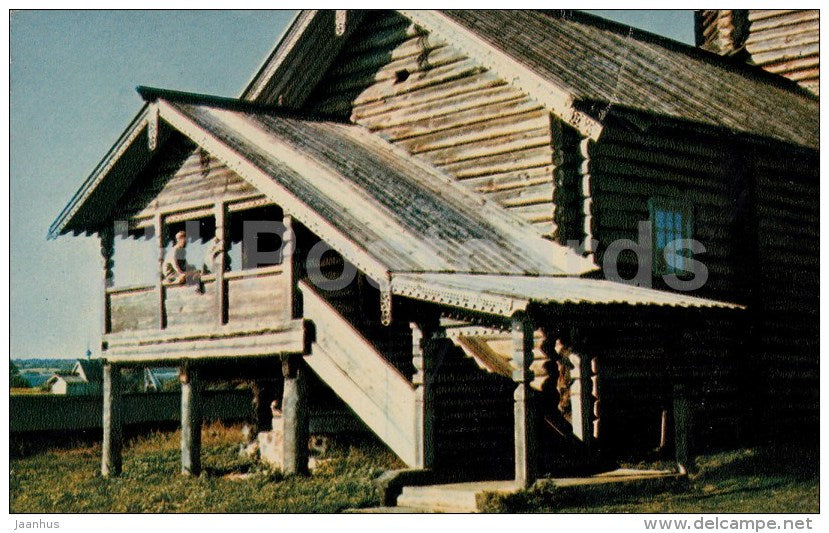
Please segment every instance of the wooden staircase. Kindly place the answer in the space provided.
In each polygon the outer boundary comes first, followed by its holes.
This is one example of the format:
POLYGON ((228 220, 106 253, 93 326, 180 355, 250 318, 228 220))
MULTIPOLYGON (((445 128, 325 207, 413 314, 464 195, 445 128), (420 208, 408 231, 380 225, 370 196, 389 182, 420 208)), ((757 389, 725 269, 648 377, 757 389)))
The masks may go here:
POLYGON ((311 352, 304 357, 308 365, 362 420, 408 466, 416 466, 419 446, 415 426, 415 392, 413 384, 335 308, 328 302, 307 282, 299 281, 299 287, 303 295, 303 313, 305 318, 313 322, 315 329, 315 337, 311 345, 311 352))

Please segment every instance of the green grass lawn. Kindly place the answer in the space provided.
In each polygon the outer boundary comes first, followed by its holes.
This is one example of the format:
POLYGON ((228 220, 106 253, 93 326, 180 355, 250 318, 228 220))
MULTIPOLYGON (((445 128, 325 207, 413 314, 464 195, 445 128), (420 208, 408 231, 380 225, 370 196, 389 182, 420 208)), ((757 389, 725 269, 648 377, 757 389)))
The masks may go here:
MULTIPOLYGON (((358 438, 336 440, 311 477, 282 477, 239 455, 241 428, 209 425, 203 431, 202 475, 194 479, 180 475, 179 432, 156 433, 130 440, 124 452, 123 475, 109 480, 100 477, 100 444, 77 444, 70 448, 27 451, 28 456, 11 459, 10 490, 10 513, 105 513, 109 512, 270 513, 338 512, 346 509, 380 505, 380 496, 371 481, 386 469, 404 467, 397 458, 374 439, 358 438)), ((790 447, 747 449, 698 457, 698 469, 683 490, 646 496, 624 491, 603 495, 600 501, 584 502, 555 501, 543 480, 535 489, 493 500, 488 510, 499 512, 637 513, 704 513, 723 512, 786 513, 813 513, 819 511, 818 452, 790 447)), ((659 466, 639 464, 626 466, 659 466)))
POLYGON ((109 512, 152 513, 182 512, 193 513, 280 513, 335 512, 350 508, 379 505, 380 498, 371 480, 388 468, 399 468, 403 465, 389 452, 373 441, 358 439, 352 446, 335 442, 310 477, 283 476, 263 468, 253 461, 239 456, 240 428, 210 425, 203 432, 202 464, 204 471, 200 477, 191 478, 180 475, 179 432, 157 433, 130 441, 124 451, 122 476, 106 480, 99 475, 101 453, 100 445, 89 445, 66 449, 45 450, 26 457, 11 460, 10 491, 10 513, 105 513, 109 512))
MULTIPOLYGON (((489 510, 496 512, 612 513, 818 513, 819 506, 818 451, 801 446, 751 448, 697 457, 697 470, 680 489, 651 495, 636 494, 622 487, 602 495, 601 501, 555 501, 553 488, 543 481, 532 489, 502 498, 495 498, 489 510)), ((665 468, 665 464, 630 464, 625 466, 642 468, 653 467, 665 468)))

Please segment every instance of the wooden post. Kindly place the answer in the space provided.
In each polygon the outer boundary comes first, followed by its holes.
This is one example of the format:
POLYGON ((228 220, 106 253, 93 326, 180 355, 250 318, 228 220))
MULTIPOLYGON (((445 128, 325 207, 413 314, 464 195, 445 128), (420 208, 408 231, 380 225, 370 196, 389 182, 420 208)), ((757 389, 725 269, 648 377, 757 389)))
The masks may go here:
POLYGON ((103 334, 111 333, 111 308, 109 294, 109 289, 113 286, 114 282, 113 266, 114 266, 113 256, 114 248, 114 228, 109 225, 105 225, 100 231, 99 235, 100 239, 100 249, 103 262, 104 283, 103 288, 103 334))
POLYGON ((105 364, 103 368, 103 414, 102 418, 103 434, 101 473, 105 477, 117 476, 121 473, 122 465, 122 411, 121 382, 120 367, 110 364, 105 364))
POLYGON ((692 413, 691 404, 686 387, 681 384, 675 384, 673 391, 673 404, 675 435, 675 450, 676 462, 687 471, 693 469, 693 458, 691 444, 691 435, 692 413))
POLYGON ((154 217, 154 229, 156 236, 158 248, 158 269, 156 286, 158 298, 159 320, 159 329, 165 329, 167 321, 165 299, 165 288, 163 282, 163 266, 165 251, 165 243, 163 221, 161 213, 157 213, 154 217))
POLYGON ((412 334, 412 360, 415 371, 412 380, 415 390, 415 411, 414 416, 415 438, 415 468, 429 469, 434 466, 435 441, 434 426, 434 401, 433 386, 436 346, 445 335, 444 330, 436 323, 429 323, 419 324, 412 322, 410 326, 412 334))
POLYGON ((303 369, 300 365, 302 358, 295 356, 290 356, 283 361, 282 371, 284 379, 282 405, 283 427, 283 451, 282 455, 283 461, 282 469, 284 474, 306 474, 308 470, 308 442, 309 436, 306 389, 303 369))
POLYGON ((515 480, 516 486, 520 488, 527 488, 533 484, 537 474, 536 470, 537 440, 532 392, 530 385, 534 376, 530 366, 533 360, 533 329, 529 318, 521 311, 512 316, 513 362, 515 369, 513 373, 513 379, 517 384, 514 394, 514 424, 515 480))
POLYGON ((200 383, 197 369, 188 366, 184 366, 180 369, 181 395, 181 469, 182 474, 199 476, 201 468, 200 458, 201 444, 201 431, 202 421, 200 383))
POLYGON ((215 238, 219 239, 221 243, 221 252, 218 258, 211 267, 215 269, 216 302, 218 313, 218 324, 223 325, 227 323, 228 319, 227 294, 227 290, 224 277, 226 266, 227 243, 226 212, 226 207, 224 203, 220 201, 215 206, 214 216, 215 220, 215 238))

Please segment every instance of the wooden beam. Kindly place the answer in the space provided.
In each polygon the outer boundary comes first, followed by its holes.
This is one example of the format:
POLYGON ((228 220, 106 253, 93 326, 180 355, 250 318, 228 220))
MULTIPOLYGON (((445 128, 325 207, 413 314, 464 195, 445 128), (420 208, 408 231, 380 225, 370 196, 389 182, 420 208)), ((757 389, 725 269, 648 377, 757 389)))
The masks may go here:
POLYGON ((199 476, 201 469, 200 459, 201 447, 202 410, 201 401, 201 385, 197 370, 191 366, 183 366, 180 370, 181 392, 181 470, 183 474, 188 475, 199 476))
POLYGON ((305 377, 304 372, 308 370, 303 367, 301 357, 290 356, 283 360, 283 393, 282 402, 283 442, 283 463, 282 470, 284 474, 298 474, 303 475, 308 473, 308 443, 309 433, 305 377))
POLYGON ((101 472, 103 477, 117 476, 121 473, 122 465, 122 426, 123 422, 122 413, 121 380, 120 367, 110 364, 105 364, 103 368, 103 414, 102 418, 103 432, 102 455, 101 472))
POLYGON ((514 394, 514 431, 515 483, 518 488, 528 488, 534 483, 537 475, 537 444, 536 425, 533 401, 533 392, 530 385, 533 378, 533 373, 530 369, 533 359, 533 329, 529 318, 523 311, 513 314, 512 321, 513 355, 513 365, 517 368, 513 372, 513 379, 517 385, 514 394))
POLYGON ((157 262, 158 266, 156 276, 156 289, 158 297, 159 319, 159 329, 166 329, 166 323, 165 287, 163 281, 163 264, 165 252, 164 241, 164 235, 163 216, 158 212, 153 219, 153 226, 156 237, 158 258, 157 262))

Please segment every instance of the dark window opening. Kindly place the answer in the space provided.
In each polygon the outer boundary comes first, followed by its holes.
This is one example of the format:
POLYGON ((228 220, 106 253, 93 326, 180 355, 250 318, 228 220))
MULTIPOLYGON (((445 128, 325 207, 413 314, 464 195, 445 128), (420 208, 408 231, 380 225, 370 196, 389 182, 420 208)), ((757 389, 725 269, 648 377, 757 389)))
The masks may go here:
POLYGON ((232 213, 228 217, 228 233, 227 270, 238 271, 281 264, 283 257, 282 243, 283 223, 283 214, 280 208, 270 205, 232 213))

